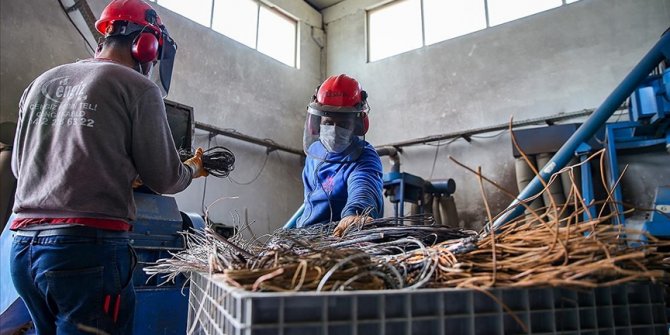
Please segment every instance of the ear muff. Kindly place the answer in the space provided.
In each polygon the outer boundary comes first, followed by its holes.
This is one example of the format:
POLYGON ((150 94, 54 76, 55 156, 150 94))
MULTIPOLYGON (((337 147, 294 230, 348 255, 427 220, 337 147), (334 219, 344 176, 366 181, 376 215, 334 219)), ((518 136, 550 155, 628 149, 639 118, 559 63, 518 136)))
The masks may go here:
POLYGON ((363 131, 361 136, 363 136, 368 132, 369 128, 369 119, 367 114, 368 113, 364 114, 362 121, 363 125, 363 131))
POLYGON ((158 55, 159 42, 155 35, 151 33, 147 32, 142 32, 137 36, 133 42, 132 49, 132 57, 138 62, 142 64, 150 62, 156 59, 158 55))
POLYGON ((369 120, 367 114, 368 113, 362 113, 360 117, 357 121, 356 126, 354 131, 354 135, 359 136, 364 136, 367 132, 369 128, 369 120))

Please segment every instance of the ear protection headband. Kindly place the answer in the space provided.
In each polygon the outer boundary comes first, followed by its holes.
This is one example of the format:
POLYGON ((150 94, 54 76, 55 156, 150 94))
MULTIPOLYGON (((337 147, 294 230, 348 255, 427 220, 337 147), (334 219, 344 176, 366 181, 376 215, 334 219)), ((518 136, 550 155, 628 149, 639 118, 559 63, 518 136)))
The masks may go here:
MULTIPOLYGON (((364 136, 367 132, 369 128, 369 120, 367 111, 360 113, 360 122, 357 122, 354 132, 355 136, 364 136)), ((361 101, 355 107, 361 111, 368 108, 367 103, 367 98, 368 96, 366 91, 362 90, 361 93, 361 101)))

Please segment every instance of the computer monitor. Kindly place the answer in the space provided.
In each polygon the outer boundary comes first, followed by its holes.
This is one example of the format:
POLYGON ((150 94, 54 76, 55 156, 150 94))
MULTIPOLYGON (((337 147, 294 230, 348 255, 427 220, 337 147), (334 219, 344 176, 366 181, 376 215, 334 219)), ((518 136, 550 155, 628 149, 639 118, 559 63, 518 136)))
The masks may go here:
POLYGON ((191 152, 194 130, 193 109, 192 107, 187 106, 168 100, 164 100, 169 125, 175 146, 178 151, 184 151, 191 152))

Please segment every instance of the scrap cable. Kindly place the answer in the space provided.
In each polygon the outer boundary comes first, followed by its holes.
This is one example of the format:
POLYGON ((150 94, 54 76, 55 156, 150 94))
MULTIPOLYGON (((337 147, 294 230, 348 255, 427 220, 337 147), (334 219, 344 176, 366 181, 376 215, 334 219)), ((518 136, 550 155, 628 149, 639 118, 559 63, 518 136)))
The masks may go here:
MULTIPOLYGON (((424 214, 398 218, 375 219, 365 225, 354 225, 339 238, 332 235, 337 222, 296 229, 280 229, 264 238, 245 239, 240 232, 227 240, 211 230, 187 232, 185 236, 187 248, 174 254, 172 259, 161 259, 153 266, 143 268, 147 274, 162 276, 165 280, 173 279, 180 273, 194 271, 223 274, 222 279, 229 285, 251 291, 312 291, 438 288, 449 287, 481 290, 492 287, 529 287, 546 285, 553 286, 590 288, 617 285, 631 281, 670 282, 670 242, 615 223, 619 211, 604 212, 603 207, 617 208, 612 197, 587 203, 577 186, 573 171, 580 168, 584 162, 562 169, 545 182, 543 193, 555 182, 560 181, 560 173, 568 173, 572 184, 564 203, 558 203, 551 197, 549 206, 536 209, 528 208, 527 215, 518 217, 494 232, 484 230, 478 234, 473 231, 436 225, 433 216, 424 214), (601 209, 597 215, 584 217, 594 206, 601 209)), ((489 221, 493 220, 483 185, 484 181, 496 187, 499 192, 512 197, 516 196, 485 176, 479 170, 472 169, 450 157, 455 163, 478 175, 489 221)), ((590 155, 587 161, 606 158, 604 149, 590 155)), ((637 209, 624 204, 624 214, 630 214, 637 209)))
MULTIPOLYGON (((235 156, 232 151, 225 147, 221 146, 215 146, 204 151, 202 159, 204 169, 211 175, 218 178, 224 178, 228 176, 231 171, 233 171, 235 162, 235 156)), ((182 161, 184 161, 192 157, 192 153, 182 149, 179 153, 182 161)))

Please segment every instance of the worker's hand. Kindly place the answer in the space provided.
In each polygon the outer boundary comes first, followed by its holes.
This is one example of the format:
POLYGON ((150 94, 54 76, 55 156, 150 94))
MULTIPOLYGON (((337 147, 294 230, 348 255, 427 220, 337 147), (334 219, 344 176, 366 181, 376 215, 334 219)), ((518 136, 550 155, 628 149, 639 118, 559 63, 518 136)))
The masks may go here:
POLYGON ((202 159, 203 153, 203 148, 197 148, 194 156, 185 161, 184 164, 188 165, 192 169, 193 173, 192 178, 205 177, 209 174, 204 168, 202 159))
POLYGON ((132 181, 131 185, 133 189, 137 188, 143 185, 143 183, 141 179, 138 174, 138 177, 137 175, 133 181, 132 181))
POLYGON ((357 215, 351 215, 341 219, 336 227, 333 232, 333 236, 341 237, 349 227, 355 224, 361 225, 366 224, 374 220, 369 216, 357 215))

